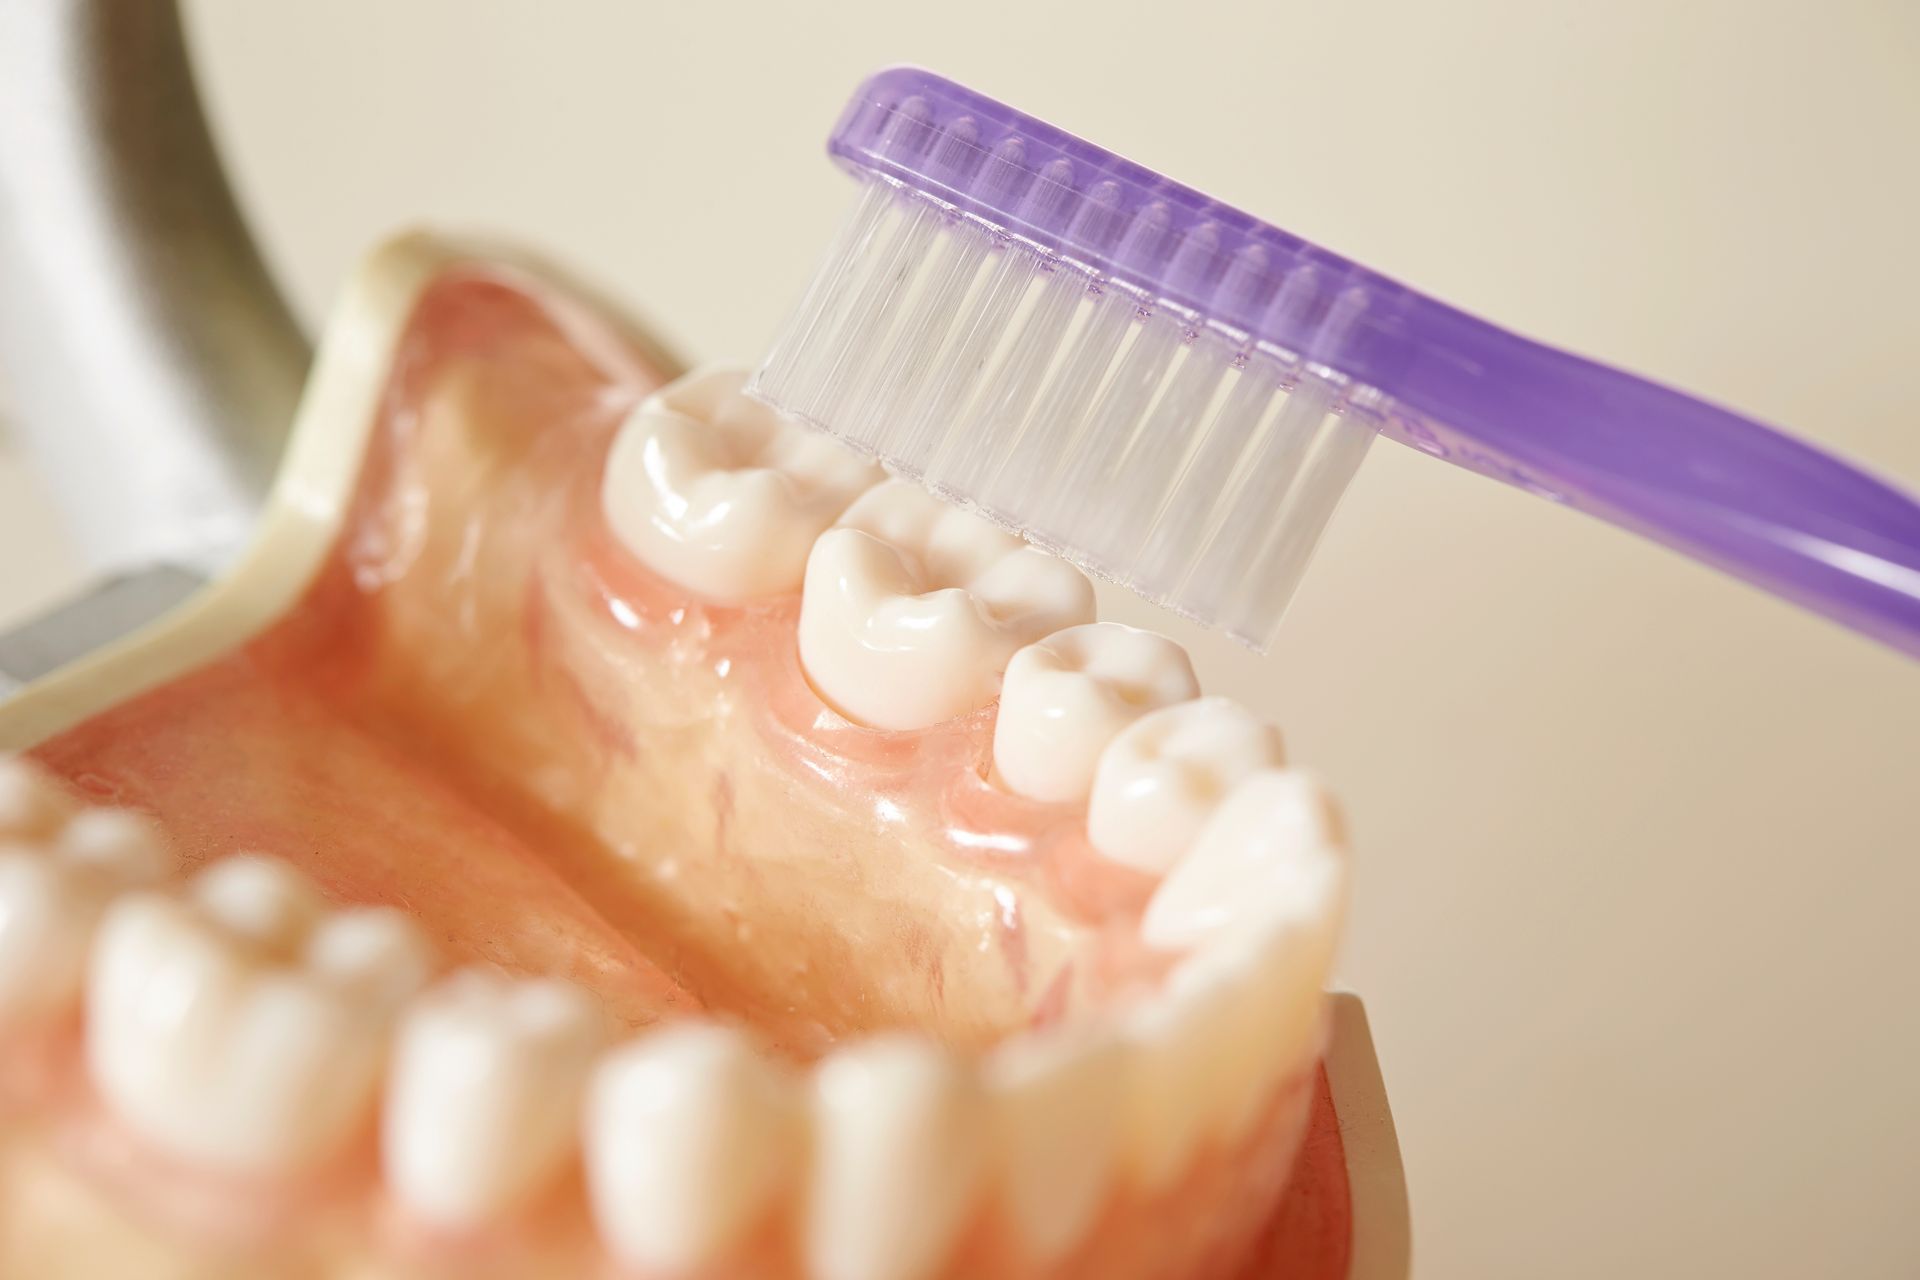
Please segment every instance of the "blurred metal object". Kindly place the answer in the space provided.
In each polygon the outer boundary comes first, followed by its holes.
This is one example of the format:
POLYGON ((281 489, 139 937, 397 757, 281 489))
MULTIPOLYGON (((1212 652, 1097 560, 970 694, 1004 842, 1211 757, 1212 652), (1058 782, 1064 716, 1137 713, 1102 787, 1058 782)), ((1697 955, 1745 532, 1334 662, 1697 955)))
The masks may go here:
POLYGON ((0 0, 0 383, 11 433, 46 479, 90 566, 108 576, 171 563, 209 573, 242 545, 272 479, 311 352, 262 261, 225 179, 193 82, 180 17, 171 0, 0 0))
POLYGON ((160 565, 108 578, 77 598, 9 632, 0 633, 0 700, 12 691, 160 617, 197 591, 206 581, 195 572, 168 565, 160 565))

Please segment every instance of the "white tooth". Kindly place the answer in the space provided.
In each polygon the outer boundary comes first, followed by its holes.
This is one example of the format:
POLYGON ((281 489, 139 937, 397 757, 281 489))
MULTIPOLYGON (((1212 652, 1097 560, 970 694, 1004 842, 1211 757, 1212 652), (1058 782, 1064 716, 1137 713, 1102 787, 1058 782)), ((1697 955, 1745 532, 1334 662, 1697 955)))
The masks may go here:
POLYGON ((1170 981, 1160 991, 1127 1013, 1123 1026, 1127 1047, 1127 1087, 1125 1153, 1137 1187, 1149 1195, 1165 1189, 1186 1171, 1206 1133, 1217 1100, 1209 1095, 1215 1059, 1234 1034, 1242 1005, 1236 989, 1227 983, 1170 981))
POLYGON ((585 991, 553 979, 515 979, 481 970, 465 970, 425 993, 408 1008, 399 1026, 382 1115, 382 1162, 387 1182, 399 1199, 424 1219, 445 1227, 473 1227, 526 1204, 552 1183, 574 1151, 577 1108, 592 1056, 602 1043, 604 1027, 598 1008, 585 991))
POLYGON ((167 855, 149 821, 110 808, 79 811, 61 830, 51 848, 22 842, 0 842, 0 1022, 14 1024, 43 1020, 70 1007, 80 993, 93 931, 103 907, 113 893, 157 882, 167 873, 167 855))
POLYGON ((602 500, 609 523, 624 545, 655 572, 709 599, 731 604, 788 592, 799 588, 810 544, 860 492, 878 482, 884 474, 823 433, 811 431, 743 393, 744 369, 711 369, 692 373, 644 400, 621 427, 606 464, 602 500))
POLYGON ((1271 724, 1229 698, 1206 697, 1149 712, 1119 733, 1100 756, 1089 804, 1087 826, 1089 843, 1104 857, 1155 875, 1166 871, 1186 851, 1216 805, 1239 780, 1256 770, 1280 766, 1283 752, 1279 734, 1271 724))
POLYGON ((688 1023, 649 1033, 606 1056, 596 1069, 583 1125, 589 1193, 602 1240, 619 1261, 649 1273, 678 1274, 715 1267, 748 1236, 795 1177, 803 1136, 798 1100, 785 1076, 738 1031, 710 1024, 688 1023))
POLYGON ((1322 1049, 1324 986, 1330 972, 1335 931, 1284 912, 1212 943, 1182 963, 1169 979, 1169 987, 1208 1009, 1219 1008, 1221 1023, 1205 1059, 1193 1063, 1189 1088, 1208 1101, 1202 1122, 1226 1142, 1238 1141, 1273 1098, 1275 1088, 1311 1064, 1322 1049))
POLYGON ((1245 777, 1215 809, 1186 853, 1157 888, 1142 919, 1141 934, 1151 947, 1182 950, 1228 936, 1254 923, 1286 918, 1333 928, 1344 905, 1344 862, 1330 799, 1314 778, 1298 771, 1262 770, 1245 777))
POLYGON ((983 1104, 975 1081, 944 1049, 929 1041, 906 1036, 885 1036, 839 1051, 819 1064, 815 1074, 814 1153, 806 1229, 806 1256, 813 1280, 923 1280, 941 1271, 978 1198, 985 1155, 983 1104))
POLYGON ((322 922, 302 914, 319 894, 286 868, 252 859, 240 870, 219 863, 196 879, 188 900, 135 891, 109 904, 95 940, 87 983, 85 1053, 88 1072, 102 1098, 129 1128, 174 1157, 232 1174, 281 1174, 310 1166, 338 1150, 357 1131, 375 1090, 390 1012, 349 964, 346 975, 274 963, 300 960, 322 922))
POLYGON ((304 940, 304 962, 309 971, 373 1003, 381 1012, 393 1012, 424 986, 433 974, 438 958, 432 946, 413 919, 395 907, 377 906, 344 909, 323 916, 304 940))
POLYGON ((1076 1246, 1091 1226, 1112 1180, 1126 1081, 1125 1055, 1120 1046, 1106 1039, 1022 1037, 1006 1043, 987 1060, 986 1079, 1002 1207, 1038 1262, 1052 1262, 1076 1246))
POLYGON ((70 1006, 82 983, 90 935, 103 901, 98 885, 55 863, 41 851, 22 845, 0 846, 0 1022, 15 1024, 44 1018, 70 1006))
POLYGON ((76 808, 74 802, 46 770, 21 756, 0 755, 0 838, 33 840, 52 837, 76 808))
POLYGON ((1089 621, 1095 612, 1091 583, 1077 569, 970 514, 948 506, 910 482, 895 480, 871 488, 813 546, 807 565, 798 630, 800 660, 817 693, 847 718, 870 727, 895 730, 920 729, 974 710, 995 698, 1005 666, 1016 650, 1050 632, 1089 621))
POLYGON ((326 910, 326 902, 312 882, 280 860, 252 855, 236 855, 220 859, 199 872, 189 884, 189 894, 210 920, 237 938, 280 959, 294 954, 326 910))
POLYGON ((74 815, 60 832, 56 845, 58 857, 74 865, 96 869, 115 883, 129 887, 154 885, 166 878, 174 866, 163 835, 153 820, 131 811, 107 807, 87 808, 74 815))
POLYGON ((997 778, 1016 794, 1051 802, 1082 802, 1088 797, 1101 752, 1124 728, 1148 712, 1199 697, 1200 689, 1185 650, 1169 638, 1116 623, 1103 622, 1068 628, 1015 652, 1006 669, 995 727, 993 758, 997 778))

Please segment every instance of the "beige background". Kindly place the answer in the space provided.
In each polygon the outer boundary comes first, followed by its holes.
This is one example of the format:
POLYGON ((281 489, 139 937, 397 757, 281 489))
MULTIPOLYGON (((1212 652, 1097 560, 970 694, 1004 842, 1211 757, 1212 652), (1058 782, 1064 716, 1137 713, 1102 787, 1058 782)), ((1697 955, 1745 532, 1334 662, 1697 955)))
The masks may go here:
MULTIPOLYGON (((413 219, 514 232, 599 275, 700 356, 755 354, 813 263, 847 191, 820 153, 825 131, 860 74, 888 61, 925 62, 1480 313, 1780 421, 1920 488, 1920 8, 1897 0, 1843 4, 1203 3, 721 5, 353 3, 295 6, 207 0, 187 6, 219 128, 273 261, 311 322, 362 245, 413 219)), ((1360 893, 1345 977, 1368 998, 1413 1184, 1418 1274, 1428 1277, 1920 1275, 1920 1014, 1920 667, 1630 537, 1386 444, 1357 480, 1270 660, 1201 636, 1193 644, 1211 681, 1278 714, 1298 756, 1340 782, 1357 831, 1360 893)), ((0 450, 0 620, 21 616, 75 579, 42 503, 0 450)), ((1159 622, 1125 599, 1114 613, 1159 622)))

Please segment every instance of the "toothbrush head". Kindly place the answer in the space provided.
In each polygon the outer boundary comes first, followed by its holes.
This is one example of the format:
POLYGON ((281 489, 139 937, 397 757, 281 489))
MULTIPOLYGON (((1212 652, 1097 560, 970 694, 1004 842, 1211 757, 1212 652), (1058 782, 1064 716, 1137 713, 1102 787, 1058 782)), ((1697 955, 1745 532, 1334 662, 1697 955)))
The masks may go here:
POLYGON ((828 150, 862 185, 852 210, 787 328, 752 381, 753 393, 1028 539, 1160 604, 1264 649, 1326 522, 1377 429, 1382 397, 1347 371, 1387 369, 1399 358, 1398 287, 1252 217, 927 71, 901 67, 875 75, 857 92, 833 133, 828 150))

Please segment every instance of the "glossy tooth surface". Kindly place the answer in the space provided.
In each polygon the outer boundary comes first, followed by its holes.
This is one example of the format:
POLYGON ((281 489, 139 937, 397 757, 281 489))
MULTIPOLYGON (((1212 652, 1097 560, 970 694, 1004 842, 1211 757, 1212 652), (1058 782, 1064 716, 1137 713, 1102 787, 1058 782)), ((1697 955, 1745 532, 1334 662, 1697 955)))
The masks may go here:
POLYGON ((649 1033, 606 1056, 595 1070, 583 1127, 589 1195, 602 1241, 621 1263, 672 1276, 718 1264, 751 1233, 795 1176, 802 1152, 803 1126, 798 1096, 777 1067, 762 1057, 743 1033, 716 1025, 687 1023, 649 1033))
POLYGON ((81 990, 94 929, 105 906, 116 893, 157 883, 170 869, 165 847, 153 825, 134 814, 102 809, 80 811, 48 843, 0 840, 0 1024, 40 1021, 71 1008, 81 990))
POLYGON ((1324 986, 1330 974, 1336 930, 1280 914, 1264 922, 1251 923, 1231 937, 1216 942, 1183 962, 1170 978, 1170 988, 1203 1009, 1216 1010, 1221 1023, 1212 1052, 1196 1064, 1195 1086, 1208 1103, 1203 1115, 1204 1127, 1230 1142, 1240 1139, 1271 1101, 1276 1088, 1310 1066, 1321 1050, 1324 1031, 1324 986))
POLYGON ((1210 970, 1200 982, 1175 976, 1150 999, 1130 1012, 1123 1025, 1128 1057, 1124 1155, 1136 1186, 1149 1195, 1171 1186, 1189 1167, 1221 1102, 1213 1093, 1224 1048, 1231 1044, 1244 1003, 1234 982, 1217 981, 1210 970))
MULTIPOLYGON (((332 1155, 353 1135, 372 1101, 395 995, 388 975, 373 970, 390 948, 344 948, 360 961, 347 963, 322 940, 361 911, 325 912, 313 887, 288 868, 258 859, 229 859, 202 872, 183 899, 146 891, 123 895, 108 907, 95 940, 87 981, 85 1060, 93 1085, 122 1123, 174 1158, 232 1174, 271 1175, 294 1172, 332 1155)), ((388 930, 393 916, 373 908, 388 930)))
POLYGON ((734 604, 799 588, 810 544, 861 492, 879 481, 883 473, 823 433, 809 430, 741 392, 747 373, 738 369, 697 370, 644 400, 620 428, 608 458, 602 492, 603 509, 615 534, 630 551, 655 572, 708 599, 734 604))
POLYGON ((51 838, 77 807, 72 799, 46 771, 24 757, 0 754, 0 839, 35 840, 51 838))
POLYGON ((1285 919, 1331 927, 1342 911, 1345 861, 1330 799, 1312 776, 1290 770, 1260 770, 1241 780, 1212 813, 1190 847, 1157 888, 1144 915, 1140 931, 1150 946, 1180 950, 1231 935, 1253 924, 1285 919))
POLYGON ((1076 569, 969 514, 948 506, 910 482, 894 480, 869 490, 815 543, 807 563, 798 634, 800 660, 815 690, 848 719, 877 729, 906 730, 926 727, 982 707, 998 694, 1001 674, 1015 651, 1049 633, 1093 619, 1092 584, 1076 569))
POLYGON ((994 1172, 1003 1211, 1037 1261, 1048 1262, 1066 1254, 1086 1236, 1113 1180, 1119 1137, 1116 1122, 1126 1095, 1125 1053, 1117 1043, 1104 1039, 1059 1038, 1042 1041, 1025 1039, 1008 1042, 989 1059, 985 1081, 992 1118, 994 1172))
POLYGON ((978 1086, 950 1055, 929 1040, 888 1035, 839 1051, 818 1065, 815 1078, 813 1163, 807 1209, 805 1254, 812 1280, 922 1280, 940 1273, 977 1202, 984 1167, 986 1122, 978 1086))
POLYGON ((1184 648, 1161 635, 1116 623, 1102 622, 1069 628, 1016 651, 1006 669, 995 727, 993 755, 996 779, 1016 794, 1048 802, 1081 802, 1089 796, 1100 754, 1121 731, 1148 712, 1199 697, 1199 686, 1184 648))
POLYGON ((389 1188, 410 1210, 441 1227, 470 1228, 523 1205, 552 1183, 574 1148, 578 1105, 591 1059, 603 1041, 603 1022, 589 994, 557 979, 518 979, 474 968, 453 975, 417 998, 401 1015, 382 1113, 382 1166, 389 1188))
POLYGON ((1123 729, 1101 753, 1089 802, 1087 825, 1089 843, 1104 857, 1155 875, 1167 871, 1185 853, 1217 805, 1239 780, 1260 769, 1280 767, 1283 755, 1280 734, 1270 723, 1228 697, 1205 697, 1152 711, 1123 729))

